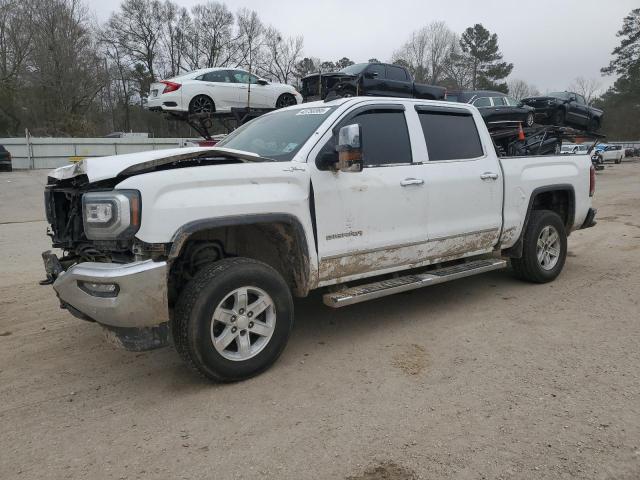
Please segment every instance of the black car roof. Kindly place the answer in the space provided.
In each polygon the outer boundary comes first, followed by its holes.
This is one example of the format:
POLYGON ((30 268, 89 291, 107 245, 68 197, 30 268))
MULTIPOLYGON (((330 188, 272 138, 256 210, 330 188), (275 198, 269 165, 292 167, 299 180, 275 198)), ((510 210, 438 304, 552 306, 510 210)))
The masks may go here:
POLYGON ((463 90, 459 91, 450 91, 447 95, 457 96, 459 101, 465 103, 475 98, 480 97, 506 97, 507 95, 503 92, 483 90, 463 90))

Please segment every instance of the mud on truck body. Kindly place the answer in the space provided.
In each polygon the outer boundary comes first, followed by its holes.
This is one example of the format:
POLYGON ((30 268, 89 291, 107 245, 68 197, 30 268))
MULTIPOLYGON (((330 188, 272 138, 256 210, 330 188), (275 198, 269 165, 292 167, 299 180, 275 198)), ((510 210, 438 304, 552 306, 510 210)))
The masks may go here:
POLYGON ((112 338, 133 351, 173 343, 182 358, 200 373, 213 380, 232 381, 247 378, 268 368, 283 351, 293 325, 294 297, 303 297, 315 289, 324 289, 323 303, 335 308, 505 267, 510 259, 516 276, 536 283, 555 280, 564 266, 569 232, 595 224, 591 202, 595 179, 588 155, 499 158, 479 111, 474 106, 424 100, 389 98, 352 98, 294 106, 268 113, 237 129, 214 148, 191 148, 147 152, 88 160, 52 171, 44 194, 53 245, 64 253, 43 252, 47 275, 64 308, 80 318, 105 326, 112 338))

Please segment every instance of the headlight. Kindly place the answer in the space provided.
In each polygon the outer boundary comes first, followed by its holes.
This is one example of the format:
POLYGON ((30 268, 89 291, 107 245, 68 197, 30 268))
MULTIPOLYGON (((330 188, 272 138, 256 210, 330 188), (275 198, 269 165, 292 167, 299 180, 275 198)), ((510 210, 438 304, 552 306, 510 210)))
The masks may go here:
POLYGON ((82 198, 84 231, 87 238, 91 240, 119 240, 132 238, 140 226, 140 218, 141 204, 139 192, 134 190, 116 190, 108 192, 93 192, 85 193, 82 198))

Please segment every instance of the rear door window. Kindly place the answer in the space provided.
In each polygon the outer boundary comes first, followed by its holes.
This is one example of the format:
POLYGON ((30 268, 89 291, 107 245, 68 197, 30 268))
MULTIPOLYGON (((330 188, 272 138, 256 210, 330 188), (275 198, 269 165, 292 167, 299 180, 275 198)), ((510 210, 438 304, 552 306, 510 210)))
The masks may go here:
POLYGON ((391 80, 400 81, 407 81, 406 73, 404 69, 396 66, 392 66, 388 65, 387 68, 387 79, 391 80))
POLYGON ((209 82, 224 83, 231 83, 232 81, 231 76, 229 71, 223 70, 215 71, 206 73, 202 76, 202 80, 209 82))
POLYGON ((485 107, 489 107, 493 104, 491 104, 491 99, 488 97, 482 97, 475 100, 474 100, 472 104, 478 108, 485 107))
POLYGON ((505 106, 506 104, 504 97, 493 97, 493 105, 496 106, 505 106))
POLYGON ((483 151, 480 139, 473 116, 469 113, 461 111, 459 112, 429 110, 422 107, 416 107, 419 117, 429 156, 429 161, 461 160, 477 158, 483 156, 483 151))

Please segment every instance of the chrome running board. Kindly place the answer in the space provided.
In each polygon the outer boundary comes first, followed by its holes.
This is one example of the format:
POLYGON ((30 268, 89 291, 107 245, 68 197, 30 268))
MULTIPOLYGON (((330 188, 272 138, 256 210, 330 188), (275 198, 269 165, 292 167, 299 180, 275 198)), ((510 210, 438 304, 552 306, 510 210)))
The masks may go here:
POLYGON ((415 274, 384 280, 364 285, 346 288, 341 290, 324 294, 323 301, 326 305, 335 308, 358 303, 373 299, 395 294, 478 274, 506 267, 508 261, 500 259, 483 259, 434 270, 424 273, 415 274))

